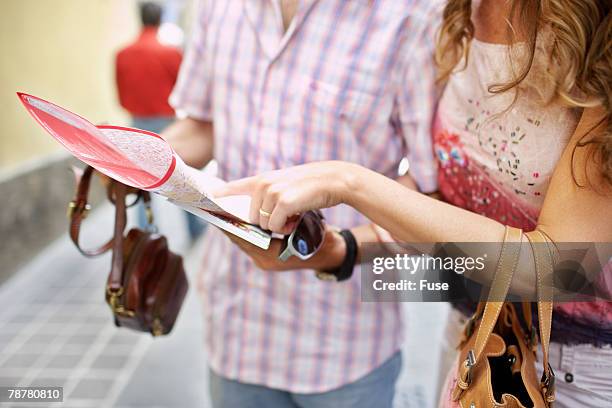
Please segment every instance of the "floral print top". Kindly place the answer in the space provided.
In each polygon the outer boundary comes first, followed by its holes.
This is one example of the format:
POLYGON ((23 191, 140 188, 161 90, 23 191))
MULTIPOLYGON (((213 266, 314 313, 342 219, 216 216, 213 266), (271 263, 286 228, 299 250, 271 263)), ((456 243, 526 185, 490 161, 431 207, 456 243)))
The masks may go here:
POLYGON ((481 42, 474 39, 471 45, 468 64, 464 70, 454 73, 446 87, 441 99, 435 124, 434 143, 440 167, 439 180, 441 191, 447 200, 454 204, 490 217, 507 224, 529 230, 534 228, 552 172, 576 126, 579 117, 577 112, 557 104, 549 104, 543 108, 538 90, 528 86, 521 87, 518 97, 511 91, 500 94, 493 94, 488 91, 489 86, 505 82, 513 77, 511 61, 509 55, 508 46, 481 42))
MULTIPOLYGON (((553 171, 579 120, 579 111, 557 104, 540 102, 547 91, 536 85, 538 77, 545 69, 546 61, 536 58, 531 72, 517 94, 511 91, 495 95, 488 91, 490 85, 501 83, 513 77, 512 52, 508 46, 472 40, 468 63, 464 69, 453 73, 446 86, 440 101, 434 125, 434 149, 439 165, 439 189, 445 201, 504 223, 527 231, 534 230, 553 171)), ((553 339, 558 340, 567 334, 567 325, 573 328, 578 325, 608 331, 612 338, 612 303, 590 302, 560 304, 556 306, 555 319, 560 321, 553 328, 553 339), (559 331, 563 327, 564 334, 559 331)), ((535 55, 547 55, 540 43, 535 55)), ((596 339, 588 342, 597 343, 596 339)))

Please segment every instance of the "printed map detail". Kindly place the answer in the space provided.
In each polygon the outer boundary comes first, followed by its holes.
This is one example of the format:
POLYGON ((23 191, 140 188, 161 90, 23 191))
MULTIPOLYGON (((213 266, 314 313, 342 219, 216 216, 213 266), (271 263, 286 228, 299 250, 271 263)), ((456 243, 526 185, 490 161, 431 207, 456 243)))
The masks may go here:
POLYGON ((78 159, 90 165, 100 172, 129 186, 154 192, 187 210, 195 213, 207 221, 262 248, 267 249, 272 236, 258 227, 247 222, 251 197, 243 196, 226 197, 218 201, 213 199, 210 192, 214 189, 224 184, 224 181, 206 174, 185 164, 175 153, 167 142, 159 135, 144 130, 115 126, 95 126, 86 119, 50 102, 28 94, 18 93, 19 98, 28 111, 41 126, 78 159))

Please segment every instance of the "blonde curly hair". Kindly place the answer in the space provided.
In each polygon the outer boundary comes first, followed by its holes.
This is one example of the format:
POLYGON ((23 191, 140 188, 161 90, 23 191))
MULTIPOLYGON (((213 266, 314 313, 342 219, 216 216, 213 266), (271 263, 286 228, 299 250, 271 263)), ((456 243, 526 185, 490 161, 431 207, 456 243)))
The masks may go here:
MULTIPOLYGON (((589 146, 604 179, 612 186, 612 0, 511 0, 509 21, 518 21, 520 25, 520 35, 527 48, 526 57, 521 60, 515 76, 509 82, 490 85, 488 90, 492 93, 499 93, 518 89, 532 69, 538 36, 545 30, 550 39, 548 60, 545 78, 551 90, 548 101, 560 101, 572 107, 588 107, 603 106, 606 115, 600 124, 605 129, 596 136, 587 135, 578 143, 577 147, 589 146)), ((454 71, 465 68, 469 55, 469 45, 474 36, 474 26, 471 19, 472 0, 449 0, 444 10, 442 24, 439 32, 435 58, 439 71, 439 82, 445 82, 454 71)), ((509 43, 517 43, 518 33, 509 23, 507 33, 509 43)))

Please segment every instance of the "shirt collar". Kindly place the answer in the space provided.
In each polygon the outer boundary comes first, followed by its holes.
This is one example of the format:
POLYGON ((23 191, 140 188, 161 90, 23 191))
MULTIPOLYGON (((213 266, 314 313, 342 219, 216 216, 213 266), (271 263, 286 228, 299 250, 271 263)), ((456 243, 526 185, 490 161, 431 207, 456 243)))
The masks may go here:
POLYGON ((144 27, 141 32, 139 38, 141 40, 147 40, 156 39, 157 37, 158 27, 144 27))
POLYGON ((310 10, 318 0, 301 0, 295 15, 287 31, 283 34, 282 19, 280 15, 280 4, 279 0, 254 1, 247 0, 243 0, 243 8, 245 16, 249 23, 253 28, 264 51, 271 60, 276 58, 281 53, 293 36, 300 28, 307 16, 310 10), (273 19, 276 25, 270 25, 260 26, 265 22, 269 24, 273 19), (272 19, 262 13, 275 13, 272 19))

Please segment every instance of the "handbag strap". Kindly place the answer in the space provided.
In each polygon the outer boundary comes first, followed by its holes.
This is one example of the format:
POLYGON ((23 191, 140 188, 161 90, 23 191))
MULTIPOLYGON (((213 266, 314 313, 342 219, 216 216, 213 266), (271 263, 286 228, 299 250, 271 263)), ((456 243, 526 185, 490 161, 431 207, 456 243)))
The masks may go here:
POLYGON ((522 230, 507 226, 505 232, 504 242, 502 245, 501 252, 496 271, 484 310, 481 323, 478 331, 474 348, 474 364, 480 360, 483 351, 497 321, 504 304, 519 258, 522 239, 522 230))
MULTIPOLYGON (((95 170, 92 166, 88 166, 83 170, 73 165, 72 169, 77 186, 75 196, 68 206, 68 216, 70 220, 69 234, 72 241, 80 252, 87 257, 94 257, 102 254, 113 248, 113 244, 115 240, 116 233, 104 244, 98 248, 90 249, 85 249, 79 244, 79 239, 81 224, 91 207, 88 203, 88 196, 90 188, 92 176, 95 170)), ((125 202, 127 194, 127 187, 124 186, 123 198, 118 199, 116 186, 122 184, 113 180, 111 180, 107 188, 107 196, 110 202, 116 205, 116 201, 122 200, 125 208, 131 207, 137 203, 141 198, 144 202, 145 206, 147 220, 150 225, 153 225, 153 217, 150 206, 150 193, 147 191, 139 190, 134 201, 127 205, 125 202)))
POLYGON ((469 350, 465 363, 460 365, 457 380, 457 385, 460 389, 464 390, 468 388, 471 382, 472 375, 471 374, 472 368, 477 364, 481 357, 488 340, 494 328, 504 304, 519 258, 522 239, 522 230, 515 228, 506 225, 500 256, 482 316, 482 319, 477 331, 475 343, 473 349, 469 350))
POLYGON ((72 167, 76 182, 77 187, 74 199, 69 203, 68 210, 68 215, 70 219, 70 223, 69 234, 71 239, 79 251, 84 255, 88 257, 92 257, 100 255, 108 251, 112 247, 114 238, 109 239, 105 244, 97 248, 91 249, 83 249, 79 243, 80 228, 82 221, 86 216, 90 208, 88 201, 88 195, 90 187, 92 175, 94 171, 93 167, 88 166, 83 170, 76 167, 72 167))
MULTIPOLYGON (((520 256, 521 245, 506 245, 510 243, 521 243, 523 234, 521 230, 507 226, 500 257, 478 331, 473 349, 469 351, 466 361, 459 368, 457 383, 457 387, 464 390, 469 387, 471 380, 471 370, 479 361, 505 302, 498 299, 505 299, 520 256)), ((552 283, 554 258, 550 245, 551 241, 541 232, 537 230, 525 234, 533 251, 536 272, 540 341, 542 345, 543 361, 543 374, 540 385, 547 404, 554 402, 554 374, 549 363, 549 349, 553 307, 552 297, 553 293, 553 287, 552 283)), ((524 312, 530 314, 530 304, 529 307, 524 306, 524 312)))
POLYGON ((116 208, 115 215, 114 237, 112 241, 112 253, 111 270, 107 284, 107 290, 110 295, 121 296, 123 289, 122 283, 123 281, 123 254, 124 232, 126 224, 126 203, 127 187, 121 183, 113 183, 109 194, 113 199, 116 208))
POLYGON ((526 233, 534 255, 537 283, 537 296, 538 318, 540 337, 540 342, 542 346, 543 362, 543 375, 541 381, 541 386, 544 392, 546 399, 549 403, 554 401, 554 374, 549 362, 549 348, 552 322, 553 304, 553 267, 555 259, 551 247, 551 242, 544 233, 538 230, 526 233))

